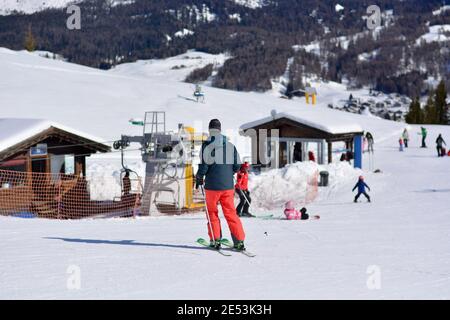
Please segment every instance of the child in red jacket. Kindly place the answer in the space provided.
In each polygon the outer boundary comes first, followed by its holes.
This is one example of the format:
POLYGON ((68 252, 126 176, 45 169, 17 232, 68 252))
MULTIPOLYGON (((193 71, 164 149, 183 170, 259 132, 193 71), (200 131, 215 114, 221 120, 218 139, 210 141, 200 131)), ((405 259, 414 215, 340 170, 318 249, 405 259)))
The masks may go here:
POLYGON ((250 193, 248 189, 248 171, 250 167, 249 163, 245 162, 241 167, 237 175, 237 182, 235 186, 235 190, 239 197, 240 201, 236 209, 239 216, 242 217, 254 217, 249 211, 249 207, 251 203, 250 193))

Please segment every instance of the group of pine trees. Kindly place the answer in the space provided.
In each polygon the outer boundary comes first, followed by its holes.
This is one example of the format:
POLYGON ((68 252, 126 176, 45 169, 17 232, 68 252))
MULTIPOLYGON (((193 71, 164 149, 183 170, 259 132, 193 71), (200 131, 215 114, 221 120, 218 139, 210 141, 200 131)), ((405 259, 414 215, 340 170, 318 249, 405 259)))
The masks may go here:
POLYGON ((449 114, 450 110, 449 109, 446 101, 447 95, 446 89, 444 81, 441 81, 434 92, 430 92, 428 99, 425 105, 422 108, 419 98, 414 99, 411 104, 409 111, 405 118, 406 122, 410 124, 440 124, 445 125, 449 124, 449 114))

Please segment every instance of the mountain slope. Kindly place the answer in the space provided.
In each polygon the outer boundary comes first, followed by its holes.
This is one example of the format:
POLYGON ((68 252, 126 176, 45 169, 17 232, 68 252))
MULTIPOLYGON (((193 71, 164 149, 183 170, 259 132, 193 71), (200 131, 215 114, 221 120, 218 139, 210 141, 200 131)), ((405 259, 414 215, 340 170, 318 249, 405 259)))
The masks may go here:
POLYGON ((358 122, 364 128, 376 130, 375 135, 384 131, 394 133, 402 128, 403 124, 371 117, 351 114, 330 109, 326 106, 336 99, 346 99, 351 92, 355 97, 368 91, 346 91, 344 86, 334 83, 317 83, 319 93, 318 106, 306 105, 304 99, 285 100, 267 93, 243 93, 209 87, 205 87, 206 99, 205 104, 192 102, 193 85, 178 81, 203 60, 205 64, 212 60, 221 60, 220 56, 214 56, 193 52, 174 58, 163 60, 146 61, 122 65, 116 69, 105 71, 42 57, 24 51, 18 52, 0 48, 0 73, 6 75, 0 79, 0 100, 2 104, 0 116, 4 117, 22 115, 26 117, 52 117, 52 120, 83 130, 104 138, 108 141, 119 138, 121 133, 139 133, 140 129, 128 126, 128 120, 132 117, 142 117, 145 111, 156 110, 166 111, 169 128, 175 131, 180 120, 191 125, 202 125, 205 131, 209 119, 218 117, 222 120, 224 129, 232 131, 233 136, 238 136, 237 132, 241 124, 268 116, 272 110, 297 114, 316 114, 319 120, 321 116, 358 122), (172 68, 183 63, 192 67, 177 69, 172 68))
POLYGON ((290 60, 289 92, 306 86, 304 78, 313 76, 326 80, 349 84, 355 87, 367 86, 386 92, 397 92, 413 97, 427 93, 428 88, 426 81, 429 77, 450 79, 447 62, 449 58, 448 41, 417 42, 421 37, 440 25, 450 24, 450 11, 441 9, 441 0, 422 1, 418 0, 406 1, 378 0, 382 13, 381 26, 372 31, 367 28, 367 6, 372 5, 370 1, 347 0, 336 2, 308 0, 300 1, 236 1, 188 0, 148 1, 140 0, 120 2, 128 5, 117 6, 118 1, 87 0, 80 3, 82 15, 82 29, 77 31, 67 30, 65 22, 68 16, 63 8, 43 11, 28 15, 0 17, 0 46, 17 50, 22 49, 25 36, 30 26, 36 40, 38 49, 55 52, 74 62, 103 69, 108 69, 120 63, 141 59, 164 58, 181 54, 191 48, 214 54, 228 52, 232 57, 220 69, 212 84, 217 87, 242 91, 266 91, 272 89, 271 80, 284 74, 290 60), (308 53, 308 45, 316 45, 320 50, 308 53))
POLYGON ((6 15, 13 14, 16 12, 30 14, 44 10, 52 8, 65 8, 68 4, 83 1, 81 0, 20 0, 0 0, 0 15, 6 15))
MULTIPOLYGON (((364 154, 364 175, 371 188, 372 203, 353 203, 351 189, 361 172, 341 163, 346 169, 340 171, 338 166, 330 166, 330 188, 320 188, 318 200, 307 206, 309 213, 322 215, 319 221, 292 221, 249 219, 243 221, 247 236, 245 245, 258 256, 251 260, 239 254, 227 258, 195 245, 195 239, 207 236, 205 213, 183 216, 69 221, 0 217, 1 231, 0 298, 79 299, 210 299, 212 290, 216 299, 450 299, 449 280, 450 221, 448 211, 449 180, 447 175, 450 157, 437 158, 434 148, 419 148, 419 127, 412 126, 410 148, 403 152, 398 151, 398 140, 403 124, 371 117, 331 110, 325 106, 335 99, 364 94, 364 90, 346 91, 345 86, 335 83, 318 84, 319 102, 317 106, 306 105, 303 99, 280 99, 268 93, 245 93, 205 87, 206 104, 192 102, 192 85, 180 81, 194 68, 224 57, 191 52, 165 60, 138 61, 105 71, 42 57, 34 53, 18 52, 0 48, 0 117, 43 117, 103 137, 105 141, 118 139, 122 133, 140 134, 141 129, 127 124, 129 118, 142 116, 145 110, 167 111, 168 129, 175 130, 179 122, 205 129, 209 119, 218 117, 222 120, 225 133, 238 143, 239 150, 244 156, 249 150, 248 141, 237 140, 239 126, 245 122, 268 116, 273 109, 320 120, 357 123, 374 134, 376 143, 373 161, 382 173, 373 173, 366 169, 370 158, 364 154), (81 271, 80 288, 66 286, 74 269, 81 271), (242 272, 224 272, 224 270, 247 270, 242 272), (185 68, 172 68, 185 63, 185 68)), ((100 158, 91 157, 89 166, 103 169, 109 176, 121 168, 118 154, 109 153, 100 158)), ((450 130, 448 126, 427 126, 430 140, 441 132, 448 141, 450 130)), ((252 208, 256 214, 282 216, 283 207, 279 206, 271 211, 252 208)), ((267 193, 288 195, 286 190, 273 183, 266 189, 267 193)), ((286 173, 294 180, 296 167, 286 173)), ((229 237, 228 231, 224 228, 224 236, 229 237)))

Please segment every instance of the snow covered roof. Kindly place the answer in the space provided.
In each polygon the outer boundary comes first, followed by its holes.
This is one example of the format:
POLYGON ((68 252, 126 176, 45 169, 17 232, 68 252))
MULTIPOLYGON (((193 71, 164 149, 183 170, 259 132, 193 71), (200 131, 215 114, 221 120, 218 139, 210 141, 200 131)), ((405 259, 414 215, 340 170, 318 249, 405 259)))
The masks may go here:
POLYGON ((272 111, 271 115, 267 117, 241 125, 240 129, 245 130, 279 119, 285 118, 305 125, 331 134, 338 134, 358 132, 363 132, 362 127, 358 123, 334 116, 335 114, 329 114, 313 112, 304 112, 303 114, 295 115, 283 112, 279 113, 272 111))
POLYGON ((92 141, 105 146, 105 148, 109 148, 108 146, 101 143, 102 139, 81 132, 48 120, 24 118, 0 118, 0 152, 1 152, 16 145, 53 127, 92 141))

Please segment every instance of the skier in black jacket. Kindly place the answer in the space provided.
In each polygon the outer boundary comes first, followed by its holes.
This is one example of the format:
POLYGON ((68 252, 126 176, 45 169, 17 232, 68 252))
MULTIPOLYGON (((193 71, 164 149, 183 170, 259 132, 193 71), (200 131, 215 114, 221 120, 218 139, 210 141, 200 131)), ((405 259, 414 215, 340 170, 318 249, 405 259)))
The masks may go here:
POLYGON ((244 242, 245 238, 245 233, 240 219, 237 213, 234 202, 234 174, 238 172, 241 166, 240 158, 235 146, 225 136, 221 134, 221 122, 217 119, 212 119, 209 124, 210 138, 204 142, 201 149, 199 169, 196 175, 196 189, 200 186, 204 185, 206 206, 209 217, 208 230, 210 241, 210 246, 219 249, 221 244, 221 226, 219 217, 218 204, 220 203, 224 216, 228 224, 233 241, 235 249, 241 251, 245 250, 244 242))
POLYGON ((438 154, 438 157, 444 156, 443 149, 443 145, 446 145, 446 143, 444 139, 443 139, 441 134, 440 133, 436 140, 436 146, 438 154))

